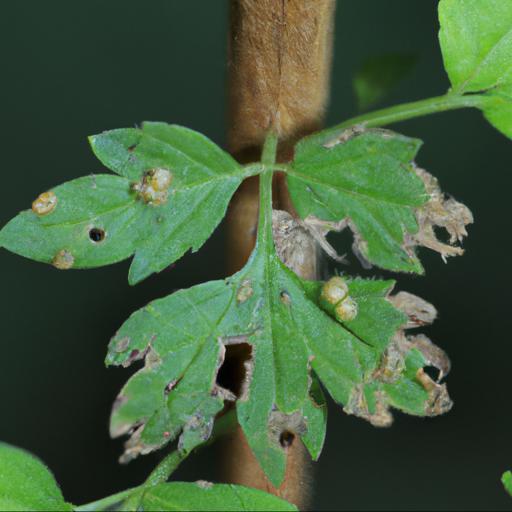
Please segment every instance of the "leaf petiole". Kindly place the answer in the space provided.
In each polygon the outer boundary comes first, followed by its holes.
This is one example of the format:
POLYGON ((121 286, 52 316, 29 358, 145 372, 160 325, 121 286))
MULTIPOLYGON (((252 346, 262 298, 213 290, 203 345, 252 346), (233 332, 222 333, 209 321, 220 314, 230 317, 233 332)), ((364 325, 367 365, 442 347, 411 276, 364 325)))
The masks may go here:
POLYGON ((492 102, 492 98, 481 94, 472 94, 462 95, 452 92, 448 92, 447 94, 440 96, 412 102, 397 105, 363 114, 347 120, 342 123, 316 133, 306 138, 305 140, 321 144, 338 137, 345 129, 358 125, 362 125, 367 128, 379 127, 431 114, 462 108, 482 108, 487 102, 492 102))

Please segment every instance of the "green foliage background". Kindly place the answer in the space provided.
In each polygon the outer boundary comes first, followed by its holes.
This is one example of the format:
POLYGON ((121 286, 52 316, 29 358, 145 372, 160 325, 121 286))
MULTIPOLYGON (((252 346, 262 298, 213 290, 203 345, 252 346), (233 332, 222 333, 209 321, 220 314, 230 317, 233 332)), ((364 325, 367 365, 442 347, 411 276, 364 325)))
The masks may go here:
MULTIPOLYGON (((510 142, 489 126, 478 111, 458 111, 400 124, 399 132, 425 140, 417 161, 440 179, 442 186, 471 207, 477 220, 465 245, 468 254, 444 265, 438 256, 423 251, 427 277, 400 277, 399 286, 436 304, 442 316, 427 333, 449 353, 455 365, 448 384, 456 406, 448 415, 428 421, 397 414, 392 430, 379 430, 332 407, 326 445, 315 473, 315 507, 323 509, 385 508, 406 509, 509 509, 510 503, 499 482, 500 474, 510 466, 512 414, 504 392, 509 390, 512 353, 508 332, 510 268, 509 239, 510 142)), ((31 205, 27 199, 60 182, 101 170, 86 141, 86 135, 148 119, 173 121, 204 133, 220 144, 224 139, 224 103, 227 8, 226 0, 154 0, 143 4, 132 0, 74 2, 25 0, 4 5, 0 27, 3 196, 0 208, 0 226, 15 212, 31 205)), ((108 340, 129 314, 149 301, 177 289, 224 276, 222 229, 195 255, 185 257, 173 268, 130 289, 126 280, 128 262, 92 271, 63 273, 1 251, 2 342, 5 347, 0 381, 2 412, 0 439, 36 453, 52 468, 68 500, 82 503, 141 482, 158 455, 119 468, 116 461, 122 447, 108 438, 107 421, 112 401, 126 378, 126 370, 104 369, 103 362, 108 340)), ((356 113, 350 78, 366 58, 381 53, 417 54, 416 68, 382 105, 439 95, 448 88, 437 40, 436 2, 411 2, 407 0, 339 0, 330 122, 335 123, 356 113)), ((220 479, 218 451, 210 449, 188 460, 175 476, 180 479, 220 479)), ((338 239, 343 250, 350 238, 345 235, 338 239)), ((352 269, 363 274, 356 261, 352 269)))

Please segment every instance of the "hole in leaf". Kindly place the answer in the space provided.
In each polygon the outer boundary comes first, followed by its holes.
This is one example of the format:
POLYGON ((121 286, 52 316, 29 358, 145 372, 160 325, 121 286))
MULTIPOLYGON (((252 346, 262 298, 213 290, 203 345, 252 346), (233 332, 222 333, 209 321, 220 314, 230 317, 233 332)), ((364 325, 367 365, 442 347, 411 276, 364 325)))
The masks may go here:
POLYGON ((244 343, 226 345, 226 351, 224 361, 219 370, 217 376, 217 385, 230 391, 238 398, 241 394, 243 389, 243 385, 246 379, 248 366, 246 363, 250 361, 252 357, 252 348, 250 344, 244 343))
POLYGON ((89 237, 91 241, 95 243, 99 243, 103 241, 105 238, 106 234, 104 230, 99 228, 91 228, 89 232, 89 237))
POLYGON ((433 366, 427 366, 423 368, 424 372, 425 373, 435 382, 439 382, 440 374, 440 370, 437 368, 433 366))
POLYGON ((280 435, 279 440, 280 444, 283 448, 287 448, 291 446, 293 443, 295 438, 295 434, 289 431, 283 431, 280 435))
POLYGON ((138 144, 134 144, 130 146, 127 149, 128 152, 132 152, 136 149, 137 145, 138 144))

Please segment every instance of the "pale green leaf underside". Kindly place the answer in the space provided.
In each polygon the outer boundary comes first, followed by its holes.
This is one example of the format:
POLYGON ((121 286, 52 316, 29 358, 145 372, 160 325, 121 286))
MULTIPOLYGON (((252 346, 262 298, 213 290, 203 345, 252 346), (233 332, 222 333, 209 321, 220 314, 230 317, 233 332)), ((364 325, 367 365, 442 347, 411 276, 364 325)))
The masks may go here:
POLYGON ((483 92, 491 99, 483 106, 484 114, 493 125, 508 136, 512 138, 512 3, 508 0, 442 0, 439 4, 439 15, 441 28, 439 36, 446 70, 450 78, 454 91, 461 94, 483 92))
POLYGON ((224 216, 231 196, 247 174, 232 158, 204 136, 186 128, 162 123, 145 123, 141 129, 122 129, 105 132, 90 138, 93 149, 100 160, 121 176, 103 175, 92 175, 71 181, 53 189, 57 199, 57 206, 50 213, 40 216, 30 210, 23 212, 6 225, 0 233, 0 245, 16 253, 42 262, 51 263, 59 252, 65 250, 73 256, 73 268, 90 268, 118 262, 135 254, 130 270, 129 280, 133 284, 166 267, 178 259, 188 250, 197 250, 208 238, 224 216), (132 185, 141 179, 145 172, 157 168, 164 168, 173 174, 167 202, 159 205, 146 204, 132 189, 132 185), (94 242, 89 235, 92 228, 104 230, 105 238, 100 242, 94 242))
POLYGON ((502 482, 504 486, 508 493, 512 496, 512 472, 510 471, 505 472, 502 477, 502 482))
POLYGON ((413 170, 412 162, 420 146, 420 141, 382 130, 369 130, 330 147, 305 140, 297 145, 294 160, 287 179, 292 201, 302 219, 312 215, 323 220, 336 222, 347 220, 361 238, 358 249, 369 262, 386 269, 397 271, 422 272, 422 266, 412 251, 405 248, 405 235, 416 233, 418 229, 414 209, 424 204, 427 199, 423 183, 413 170))
POLYGON ((66 503, 58 486, 53 476, 45 465, 38 459, 26 451, 0 442, 0 510, 19 511, 68 511, 72 510, 72 505, 66 503))
POLYGON ((133 426, 144 425, 127 443, 127 453, 133 456, 156 449, 179 435, 181 448, 189 449, 208 438, 214 416, 222 407, 226 393, 216 385, 216 374, 227 344, 244 342, 252 347, 252 355, 247 387, 237 401, 238 419, 257 458, 272 482, 279 486, 285 471, 285 453, 279 442, 281 432, 290 431, 302 436, 313 457, 318 458, 325 434, 326 409, 315 375, 338 403, 346 405, 357 388, 364 391, 371 415, 376 392, 385 397, 386 403, 411 414, 424 415, 428 394, 415 378, 416 371, 425 363, 421 357, 411 358, 402 375, 392 383, 379 382, 373 376, 391 337, 406 319, 386 299, 392 282, 355 280, 350 282, 350 293, 360 308, 355 320, 341 325, 316 306, 322 283, 304 282, 284 267, 275 254, 261 249, 256 250, 246 267, 230 278, 198 285, 153 302, 132 315, 110 342, 107 364, 125 365, 147 353, 146 365, 128 381, 115 404, 111 420, 111 433, 115 436, 130 432, 133 426), (314 371, 313 384, 310 389, 310 368, 314 371))
POLYGON ((218 484, 211 484, 207 482, 187 483, 179 482, 160 484, 145 491, 142 501, 143 510, 180 511, 184 510, 191 511, 273 511, 297 511, 296 507, 281 499, 262 491, 236 485, 218 484))
POLYGON ((353 79, 353 87, 355 92, 359 110, 366 110, 382 100, 403 78, 409 74, 416 61, 416 56, 405 54, 387 54, 368 58, 357 71, 353 79))

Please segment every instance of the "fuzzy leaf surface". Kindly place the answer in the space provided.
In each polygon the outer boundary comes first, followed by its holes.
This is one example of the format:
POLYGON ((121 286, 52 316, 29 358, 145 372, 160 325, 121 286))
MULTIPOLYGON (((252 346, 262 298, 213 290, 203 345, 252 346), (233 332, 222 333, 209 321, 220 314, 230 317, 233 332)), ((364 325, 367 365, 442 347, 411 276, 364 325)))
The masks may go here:
POLYGON ((439 16, 441 28, 439 35, 445 66, 455 92, 460 94, 471 93, 485 93, 489 101, 484 103, 482 108, 485 116, 494 126, 508 136, 512 138, 512 3, 507 0, 441 0, 439 4, 439 16))
POLYGON ((62 494, 52 474, 40 460, 24 450, 0 442, 0 510, 23 511, 29 510, 38 511, 69 511, 73 509, 71 505, 65 502, 62 494))
POLYGON ((91 175, 68 182, 51 190, 56 198, 56 206, 48 213, 41 215, 31 210, 24 211, 7 224, 0 233, 0 245, 17 254, 46 263, 54 263, 63 250, 68 254, 71 268, 90 268, 114 263, 135 255, 130 269, 129 280, 133 284, 166 267, 178 259, 188 250, 196 251, 202 246, 222 219, 232 195, 248 172, 237 164, 231 157, 203 135, 183 127, 161 123, 144 123, 143 127, 108 131, 90 138, 91 146, 102 163, 119 175, 91 175), (147 173, 160 168, 169 173, 171 179, 167 198, 159 204, 146 202, 134 188, 140 185, 147 173), (94 231, 104 238, 94 240, 94 231))
POLYGON ((391 406, 419 416, 428 415, 429 393, 416 378, 416 372, 427 363, 417 350, 405 351, 403 365, 385 382, 375 376, 392 337, 408 319, 386 299, 394 283, 387 281, 366 281, 359 278, 349 282, 350 295, 358 305, 358 317, 342 325, 317 305, 322 283, 302 281, 281 263, 272 246, 259 239, 257 247, 246 267, 228 279, 201 284, 155 301, 132 315, 110 342, 107 364, 126 365, 145 355, 145 366, 130 378, 115 403, 111 420, 111 435, 131 434, 125 455, 127 459, 158 448, 180 435, 179 446, 187 450, 206 440, 210 434, 215 415, 222 409, 224 400, 236 398, 215 383, 226 345, 244 343, 251 348, 244 385, 236 404, 238 420, 257 459, 273 484, 279 487, 285 472, 286 450, 282 442, 282 433, 288 433, 302 437, 313 458, 319 457, 325 435, 326 409, 317 378, 333 398, 351 414, 356 414, 377 424, 376 417, 391 406))
POLYGON ((416 234, 419 228, 414 211, 426 202, 428 197, 421 179, 415 174, 412 163, 421 144, 419 140, 409 138, 384 130, 369 130, 358 133, 348 133, 337 141, 324 145, 305 139, 296 146, 295 157, 287 177, 288 186, 294 206, 302 218, 312 217, 336 223, 345 221, 355 233, 355 245, 359 254, 371 263, 383 268, 396 271, 422 272, 422 267, 414 252, 406 248, 406 236, 416 234))
POLYGON ((173 511, 177 510, 202 511, 297 511, 296 506, 265 492, 241 486, 224 484, 213 484, 206 482, 187 483, 183 482, 174 482, 156 485, 145 492, 142 501, 143 510, 150 510, 173 511))

